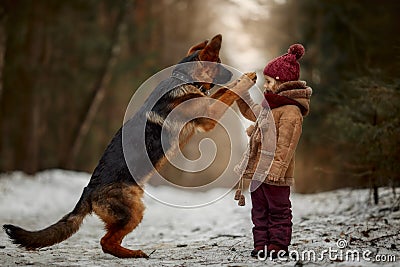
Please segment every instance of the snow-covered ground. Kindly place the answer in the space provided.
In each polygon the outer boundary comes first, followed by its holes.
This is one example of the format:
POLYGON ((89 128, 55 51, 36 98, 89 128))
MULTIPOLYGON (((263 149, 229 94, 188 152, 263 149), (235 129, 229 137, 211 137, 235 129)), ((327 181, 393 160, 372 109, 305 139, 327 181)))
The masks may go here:
MULTIPOLYGON (((397 266, 400 261, 400 219, 399 202, 400 188, 396 188, 396 197, 390 189, 380 189, 381 200, 377 206, 371 204, 369 190, 355 190, 345 189, 310 195, 292 194, 293 216, 293 237, 290 249, 292 256, 299 255, 300 259, 262 260, 249 258, 252 242, 249 197, 246 193, 247 205, 240 208, 233 199, 233 192, 216 202, 200 208, 186 209, 167 206, 146 195, 144 199, 147 208, 141 225, 124 239, 124 245, 133 249, 139 248, 151 255, 149 259, 118 259, 102 252, 99 241, 104 234, 103 226, 100 220, 94 215, 87 217, 79 232, 63 243, 36 251, 27 251, 18 248, 8 240, 4 232, 0 231, 0 266, 7 266, 131 266, 264 266, 268 265, 281 266, 325 265, 344 266, 397 266), (338 245, 345 245, 344 249, 339 249, 338 245)), ((90 174, 55 170, 50 170, 30 177, 18 172, 0 175, 0 224, 11 223, 30 229, 42 228, 56 221, 73 208, 90 177, 90 174)), ((178 189, 169 187, 150 188, 161 195, 172 194, 178 198, 186 194, 178 189)), ((217 196, 223 193, 224 189, 215 189, 207 192, 197 192, 192 194, 192 198, 203 198, 212 194, 217 196)))

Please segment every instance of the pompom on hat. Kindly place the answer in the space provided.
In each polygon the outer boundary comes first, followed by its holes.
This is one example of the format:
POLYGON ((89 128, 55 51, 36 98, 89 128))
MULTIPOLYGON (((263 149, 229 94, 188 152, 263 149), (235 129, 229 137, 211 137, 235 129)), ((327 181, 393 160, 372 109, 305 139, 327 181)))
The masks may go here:
POLYGON ((270 61, 266 66, 263 71, 264 75, 269 76, 279 81, 285 82, 290 81, 294 81, 299 80, 300 72, 300 66, 298 60, 304 55, 305 51, 303 45, 299 44, 292 44, 289 48, 287 53, 270 61))

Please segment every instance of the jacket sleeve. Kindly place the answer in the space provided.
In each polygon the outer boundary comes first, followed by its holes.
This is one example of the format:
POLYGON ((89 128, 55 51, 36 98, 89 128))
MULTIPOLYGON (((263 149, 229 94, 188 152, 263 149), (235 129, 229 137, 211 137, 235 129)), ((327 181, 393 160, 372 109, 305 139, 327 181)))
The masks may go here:
POLYGON ((257 118, 261 111, 262 107, 258 104, 254 103, 249 93, 245 92, 246 93, 242 94, 241 98, 236 101, 237 104, 241 113, 245 118, 254 122, 257 118))
POLYGON ((293 157, 302 132, 302 126, 303 118, 299 111, 298 114, 293 114, 293 112, 289 112, 289 114, 284 114, 287 112, 284 112, 278 122, 277 132, 277 136, 276 147, 274 158, 270 169, 268 173, 268 179, 270 180, 277 181, 283 178, 293 157))

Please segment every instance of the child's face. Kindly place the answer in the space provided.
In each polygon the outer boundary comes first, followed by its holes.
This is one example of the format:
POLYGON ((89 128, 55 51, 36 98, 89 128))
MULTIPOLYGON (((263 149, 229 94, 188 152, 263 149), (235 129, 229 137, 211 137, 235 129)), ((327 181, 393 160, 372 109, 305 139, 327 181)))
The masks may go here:
POLYGON ((276 85, 276 80, 273 78, 269 76, 265 75, 264 74, 265 81, 264 85, 264 89, 267 91, 273 91, 271 92, 275 93, 275 90, 277 86, 276 85))

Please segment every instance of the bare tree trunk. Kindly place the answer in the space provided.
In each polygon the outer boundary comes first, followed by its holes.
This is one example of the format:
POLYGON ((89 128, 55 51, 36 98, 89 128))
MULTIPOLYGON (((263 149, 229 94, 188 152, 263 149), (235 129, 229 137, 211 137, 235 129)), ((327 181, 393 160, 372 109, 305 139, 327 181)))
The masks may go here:
MULTIPOLYGON (((3 83, 4 85, 3 79, 4 63, 6 47, 6 13, 4 9, 4 7, 0 6, 0 157, 4 157, 5 155, 4 149, 3 146, 4 138, 3 140, 4 133, 3 114, 3 107, 2 103, 3 97, 3 83)), ((0 159, 0 170, 3 170, 5 166, 4 165, 4 161, 0 159)))
MULTIPOLYGON (((377 172, 375 172, 376 168, 377 167, 373 166, 372 171, 373 175, 372 180, 373 178, 373 186, 374 204, 377 205, 378 205, 379 201, 379 197, 378 188, 379 187, 376 175, 377 175, 377 172)), ((374 112, 373 121, 372 125, 375 127, 377 125, 378 119, 378 114, 376 110, 374 112)), ((380 151, 380 154, 382 154, 382 151, 380 151)), ((379 171, 378 172, 379 174, 379 171)))
POLYGON ((39 169, 39 156, 40 140, 39 136, 40 136, 39 132, 40 128, 40 117, 39 96, 34 93, 32 97, 31 115, 31 119, 29 127, 30 127, 29 140, 30 140, 27 145, 27 149, 25 163, 25 172, 29 174, 35 174, 39 169))
POLYGON ((107 59, 102 70, 101 69, 99 77, 94 86, 92 95, 87 106, 86 106, 81 120, 82 122, 79 127, 74 136, 71 148, 66 155, 66 156, 61 164, 64 168, 73 169, 75 166, 75 160, 82 146, 83 141, 87 134, 106 93, 106 88, 110 81, 113 68, 116 63, 120 50, 120 44, 123 31, 126 26, 126 19, 128 11, 130 8, 133 0, 127 0, 124 5, 121 6, 112 35, 111 44, 108 53, 107 59))
POLYGON ((2 102, 3 86, 3 76, 4 60, 6 48, 6 32, 5 28, 6 18, 5 10, 0 6, 0 103, 2 102))
POLYGON ((44 14, 43 9, 43 5, 33 4, 32 11, 31 25, 26 43, 28 51, 27 68, 24 70, 27 77, 27 89, 29 92, 26 100, 25 113, 23 116, 25 117, 26 129, 25 136, 26 140, 24 143, 24 154, 23 171, 29 174, 33 174, 37 172, 39 168, 39 141, 40 143, 39 134, 40 112, 39 98, 40 92, 36 85, 39 78, 35 70, 40 69, 40 60, 43 50, 43 24, 41 18, 44 14))
POLYGON ((378 187, 375 183, 373 186, 373 188, 374 204, 377 205, 378 205, 379 201, 379 198, 378 187))

